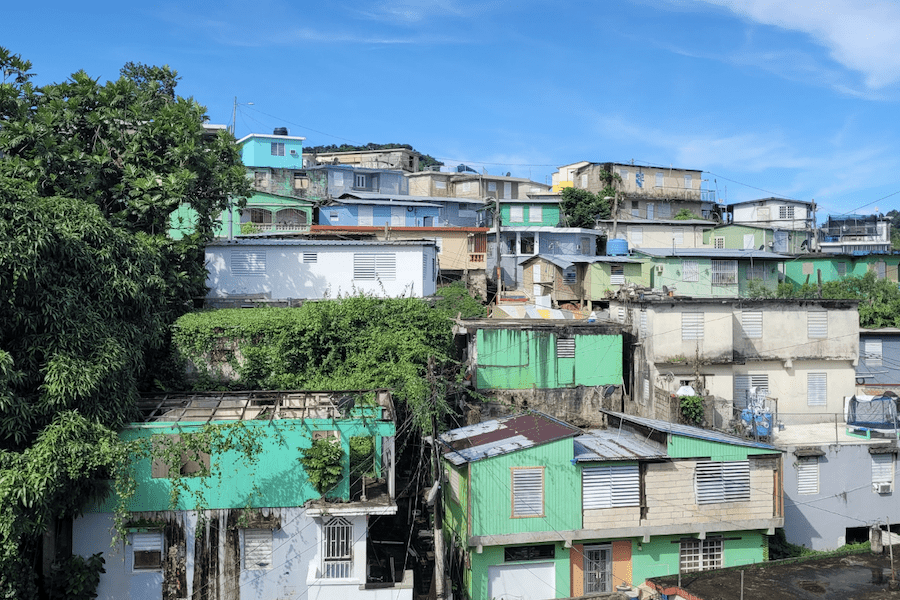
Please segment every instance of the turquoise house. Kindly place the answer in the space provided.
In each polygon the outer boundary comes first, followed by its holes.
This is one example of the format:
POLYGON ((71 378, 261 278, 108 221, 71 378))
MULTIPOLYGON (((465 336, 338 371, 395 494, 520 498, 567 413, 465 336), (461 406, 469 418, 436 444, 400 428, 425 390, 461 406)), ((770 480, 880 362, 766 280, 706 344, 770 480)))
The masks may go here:
MULTIPOLYGON (((312 201, 295 197, 261 192, 255 192, 247 201, 243 209, 233 206, 219 215, 214 234, 218 238, 232 238, 237 236, 264 233, 285 233, 309 231, 313 222, 315 207, 312 201)), ((180 239, 194 231, 196 223, 196 211, 188 205, 181 205, 170 217, 169 236, 173 239, 180 239)))
POLYGON ((412 599, 412 573, 384 573, 385 564, 367 556, 369 517, 387 518, 396 513, 394 482, 394 415, 390 393, 382 391, 312 392, 263 392, 202 393, 147 398, 139 405, 143 419, 126 427, 119 436, 133 445, 133 494, 125 503, 125 540, 113 538, 114 512, 119 501, 115 494, 87 507, 73 525, 72 550, 83 557, 102 552, 106 562, 98 590, 99 599, 207 597, 207 589, 231 590, 232 597, 264 599, 283 596, 285 587, 315 598, 323 590, 356 595, 379 571, 395 584, 397 597, 412 599), (321 492, 300 460, 315 446, 335 449, 335 456, 320 460, 339 469, 336 483, 321 492))
POLYGON ((650 283, 652 287, 672 291, 674 295, 694 297, 743 297, 750 293, 752 283, 773 290, 777 287, 779 276, 787 257, 773 252, 753 250, 705 249, 692 248, 680 249, 655 249, 642 248, 633 250, 636 258, 645 257, 650 265, 650 283))
POLYGON ((806 283, 817 284, 820 274, 822 282, 835 281, 847 276, 862 276, 872 270, 878 278, 898 282, 898 265, 900 265, 900 254, 838 254, 818 253, 816 254, 805 254, 785 263, 785 280, 799 286, 806 283))
POLYGON ((276 128, 271 135, 252 133, 235 142, 239 147, 243 164, 248 167, 265 167, 281 169, 303 169, 303 163, 302 154, 304 137, 288 136, 286 128, 276 128))
POLYGON ((623 344, 621 327, 614 324, 583 321, 534 321, 511 323, 501 320, 486 319, 465 321, 470 366, 475 373, 476 389, 551 389, 582 386, 617 385, 622 383, 623 364, 622 360, 623 344))
POLYGON ((462 565, 460 580, 455 582, 463 597, 471 599, 509 597, 527 599, 566 598, 638 587, 649 577, 693 572, 767 561, 767 537, 784 524, 781 496, 782 452, 772 446, 698 428, 604 411, 609 427, 585 432, 563 422, 535 412, 480 423, 450 431, 439 437, 445 477, 443 489, 445 537, 456 564, 462 565))

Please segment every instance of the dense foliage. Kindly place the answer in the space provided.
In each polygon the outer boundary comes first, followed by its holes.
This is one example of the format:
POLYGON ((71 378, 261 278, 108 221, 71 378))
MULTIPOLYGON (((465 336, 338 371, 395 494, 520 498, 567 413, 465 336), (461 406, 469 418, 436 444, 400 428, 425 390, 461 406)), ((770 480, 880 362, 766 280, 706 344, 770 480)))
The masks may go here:
POLYGON ((37 595, 40 537, 55 519, 73 516, 127 458, 114 430, 131 417, 137 393, 162 373, 156 359, 166 355, 170 322, 191 307, 192 298, 205 292, 203 250, 218 212, 250 191, 237 151, 227 134, 207 135, 203 127, 204 109, 193 100, 174 96, 178 75, 169 68, 127 64, 118 80, 102 84, 80 71, 64 82, 37 87, 31 82, 30 63, 0 47, 0 290, 0 483, 0 597, 28 598, 37 595), (165 236, 171 211, 185 202, 198 212, 197 233, 175 243, 165 236))
POLYGON ((599 194, 595 194, 585 189, 570 187, 562 189, 560 204, 563 215, 563 225, 570 227, 595 228, 597 219, 609 219, 611 214, 609 201, 603 198, 614 196, 615 190, 605 190, 599 194))
POLYGON ((819 286, 812 284, 797 286, 790 282, 780 283, 776 289, 772 290, 761 285, 751 286, 750 295, 754 297, 767 298, 804 298, 851 299, 859 300, 859 312, 860 326, 867 328, 900 327, 900 288, 897 283, 886 279, 879 279, 872 270, 861 276, 848 276, 839 280, 823 283, 820 296, 819 286))
POLYGON ((435 308, 444 312, 448 318, 455 319, 458 315, 462 318, 479 318, 487 316, 487 310, 481 297, 472 297, 463 282, 457 281, 441 287, 437 291, 438 298, 435 303, 435 308))
POLYGON ((177 321, 173 338, 179 351, 201 369, 226 348, 227 360, 238 375, 237 385, 245 389, 359 389, 392 388, 396 400, 409 405, 421 427, 430 429, 432 412, 443 412, 446 407, 431 400, 425 376, 429 357, 435 357, 439 364, 446 361, 452 349, 451 322, 443 311, 435 310, 420 300, 411 298, 384 299, 360 296, 308 303, 299 308, 287 309, 224 310, 186 314, 177 321))
POLYGON ((684 208, 677 212, 673 218, 676 220, 689 220, 698 219, 701 218, 690 210, 690 209, 684 208))
POLYGON ((327 497, 343 477, 343 451, 339 442, 333 438, 323 438, 314 441, 310 447, 304 450, 298 461, 303 465, 305 473, 310 482, 319 493, 327 497))
POLYGON ((313 146, 304 148, 304 153, 322 153, 345 152, 371 151, 397 149, 405 149, 419 154, 419 170, 421 171, 433 166, 443 166, 444 163, 431 156, 426 154, 418 153, 411 145, 407 144, 388 143, 384 144, 369 143, 363 146, 346 144, 334 145, 336 144, 327 145, 313 146))

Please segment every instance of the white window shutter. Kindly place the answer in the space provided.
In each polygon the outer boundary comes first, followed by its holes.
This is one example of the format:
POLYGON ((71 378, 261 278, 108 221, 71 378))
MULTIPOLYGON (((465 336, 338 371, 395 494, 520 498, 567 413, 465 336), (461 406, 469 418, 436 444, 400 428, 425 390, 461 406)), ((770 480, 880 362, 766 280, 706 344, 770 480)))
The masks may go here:
POLYGON ((684 312, 682 315, 682 340, 701 340, 704 336, 704 314, 697 312, 684 312))
POLYGON ((797 464, 798 494, 803 495, 813 495, 819 493, 819 461, 817 456, 811 457, 799 457, 797 464))
POLYGON ((807 373, 808 387, 807 396, 808 402, 808 406, 826 406, 827 402, 827 373, 807 373))
POLYGON ((582 470, 583 495, 583 509, 593 509, 623 507, 640 505, 640 482, 638 465, 615 465, 586 468, 582 470))
POLYGON ((543 468, 518 468, 512 470, 513 487, 512 492, 512 512, 514 517, 543 516, 543 468))
POLYGON ((733 461, 715 462, 703 461, 696 463, 695 478, 696 495, 698 504, 705 504, 744 501, 750 501, 750 483, 749 460, 733 461))
POLYGON ((244 529, 244 568, 249 570, 254 569, 266 569, 270 567, 272 563, 272 543, 273 533, 271 529, 244 529))
POLYGON ((808 338, 828 338, 828 313, 825 311, 807 311, 808 331, 808 338))
POLYGON ((894 456, 892 453, 885 453, 881 454, 872 454, 872 480, 873 484, 890 484, 893 482, 894 456))
POLYGON ((742 311, 742 327, 746 338, 753 339, 762 338, 762 331, 763 315, 761 311, 742 311))

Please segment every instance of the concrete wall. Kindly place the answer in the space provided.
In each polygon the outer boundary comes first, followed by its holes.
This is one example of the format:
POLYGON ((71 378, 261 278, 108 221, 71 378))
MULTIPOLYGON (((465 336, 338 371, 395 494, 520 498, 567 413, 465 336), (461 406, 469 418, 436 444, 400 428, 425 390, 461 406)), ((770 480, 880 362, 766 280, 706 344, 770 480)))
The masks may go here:
MULTIPOLYGON (((660 224, 647 223, 635 224, 620 221, 617 231, 617 236, 627 238, 630 248, 700 248, 705 246, 703 231, 712 227, 712 222, 708 225, 678 225, 670 223, 660 224), (635 239, 635 234, 639 234, 639 244, 635 239), (681 236, 675 235, 680 230, 681 236)), ((611 236, 611 224, 604 222, 611 236)))
POLYGON ((857 378, 861 379, 864 386, 870 386, 873 391, 884 386, 895 386, 900 384, 900 363, 896 360, 900 355, 900 331, 890 332, 860 331, 859 362, 856 370, 857 378), (882 345, 882 356, 880 361, 875 360, 874 356, 870 357, 865 354, 865 340, 880 341, 882 345))
MULTIPOLYGON (((431 206, 403 206, 367 205, 371 209, 372 217, 371 226, 380 227, 388 226, 401 227, 419 227, 426 226, 430 219, 431 225, 436 225, 439 217, 439 208, 431 206)), ((359 219, 360 209, 364 204, 335 204, 320 207, 318 224, 329 226, 356 226, 360 225, 359 219)))
MULTIPOLYGON (((590 275, 587 282, 590 286, 589 298, 596 301, 607 299, 607 291, 611 292, 620 289, 620 284, 611 284, 611 268, 614 263, 606 262, 595 262, 589 265, 590 275)), ((626 285, 631 284, 646 287, 650 287, 650 269, 653 263, 647 262, 641 263, 621 263, 626 285)))
POLYGON ((565 283, 563 276, 563 269, 556 265, 542 258, 537 258, 522 265, 523 271, 522 289, 533 301, 536 295, 550 295, 552 302, 556 305, 567 302, 577 302, 586 298, 586 290, 590 288, 590 265, 585 263, 575 264, 576 274, 574 283, 565 283), (540 284, 540 293, 535 295, 534 284, 540 284), (535 279, 535 267, 540 271, 535 279))
POLYGON ((202 522, 193 511, 140 513, 140 517, 161 523, 165 533, 163 570, 133 571, 133 547, 119 542, 111 546, 112 513, 87 514, 74 521, 73 552, 85 557, 101 551, 107 563, 98 588, 99 600, 200 597, 219 600, 238 600, 305 597, 320 600, 338 600, 352 596, 372 599, 412 599, 411 580, 406 589, 360 590, 360 585, 366 582, 367 529, 366 516, 346 516, 353 526, 353 555, 351 578, 324 580, 317 577, 322 561, 322 519, 309 516, 304 508, 280 508, 260 511, 275 524, 256 527, 273 528, 271 565, 265 568, 250 568, 243 559, 241 510, 204 510, 202 522))
POLYGON ((788 200, 775 200, 757 204, 740 204, 731 208, 734 223, 752 223, 780 229, 802 229, 809 226, 809 220, 813 218, 809 205, 788 200), (793 219, 780 218, 780 206, 793 206, 793 219))
POLYGON ((785 458, 784 480, 785 502, 785 532, 788 541, 817 550, 828 550, 837 548, 845 543, 846 529, 861 527, 890 520, 892 524, 900 523, 900 504, 897 499, 896 457, 894 461, 894 489, 892 493, 880 494, 874 491, 872 485, 872 459, 866 443, 856 444, 821 444, 817 446, 825 454, 819 458, 818 494, 799 494, 797 476, 798 457, 793 454, 794 447, 790 447, 785 458))
POLYGON ((270 136, 264 136, 256 135, 246 140, 240 147, 242 161, 245 166, 252 167, 263 167, 297 169, 303 169, 302 152, 302 139, 274 135, 270 136), (280 156, 273 155, 271 149, 272 143, 284 143, 284 154, 280 156), (291 150, 295 151, 292 155, 291 150))
POLYGON ((376 246, 260 245, 243 244, 234 246, 222 245, 209 245, 206 250, 206 261, 209 274, 207 281, 209 298, 261 294, 270 299, 298 298, 319 299, 363 292, 386 297, 412 296, 419 297, 431 295, 435 292, 436 272, 436 251, 434 246, 396 246, 388 244, 376 246), (357 254, 392 254, 396 256, 395 278, 391 279, 359 280, 353 278, 353 256, 357 254), (265 256, 264 272, 252 275, 234 275, 231 266, 232 257, 236 254, 250 252, 265 256), (314 263, 309 257, 315 253, 314 263))

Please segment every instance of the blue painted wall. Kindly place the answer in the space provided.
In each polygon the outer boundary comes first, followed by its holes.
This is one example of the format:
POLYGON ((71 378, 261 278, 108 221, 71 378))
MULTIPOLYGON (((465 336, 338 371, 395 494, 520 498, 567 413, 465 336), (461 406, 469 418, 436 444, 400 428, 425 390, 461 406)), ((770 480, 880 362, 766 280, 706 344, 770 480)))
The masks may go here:
MULTIPOLYGON (((382 205, 372 205, 373 225, 379 227, 392 224, 391 208, 402 209, 402 227, 409 227, 436 226, 438 223, 439 209, 435 207, 410 207, 404 206, 394 207, 382 205), (426 220, 430 218, 430 223, 426 220)), ((359 209, 361 205, 343 205, 325 206, 320 208, 318 224, 323 225, 332 225, 355 226, 359 225, 359 209)))
POLYGON ((859 362, 856 370, 857 378, 861 380, 864 385, 872 385, 876 386, 893 385, 900 383, 900 365, 896 357, 900 356, 900 334, 878 333, 861 332, 860 337, 859 362), (880 340, 882 344, 882 355, 880 361, 866 355, 865 340, 880 340))
POLYGON ((272 136, 255 136, 245 141, 241 146, 241 156, 244 166, 282 168, 301 169, 303 165, 302 158, 302 140, 290 139, 280 136, 270 135, 272 136), (284 156, 277 156, 272 154, 272 143, 284 143, 284 156), (291 150, 296 151, 292 155, 291 150))

